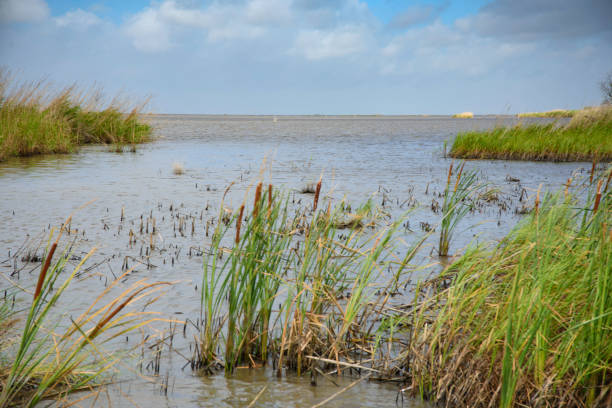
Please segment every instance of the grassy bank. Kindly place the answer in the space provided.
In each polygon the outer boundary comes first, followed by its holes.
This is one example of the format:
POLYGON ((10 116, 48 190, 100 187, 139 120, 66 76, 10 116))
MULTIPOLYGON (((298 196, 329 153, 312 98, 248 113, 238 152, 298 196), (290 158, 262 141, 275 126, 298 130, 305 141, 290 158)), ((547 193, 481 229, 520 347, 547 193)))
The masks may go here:
POLYGON ((520 113, 516 115, 519 117, 526 117, 547 118, 569 118, 574 116, 579 110, 572 110, 556 109, 551 111, 539 112, 530 112, 520 113))
POLYGON ((524 125, 520 124, 510 128, 497 128, 487 131, 473 131, 458 134, 453 144, 450 155, 459 158, 493 159, 532 160, 563 161, 588 161, 592 160, 605 161, 612 161, 612 106, 602 106, 597 108, 586 109, 576 113, 568 124, 562 127, 556 124, 540 125, 524 125))
POLYGON ((413 392, 450 406, 465 407, 562 406, 575 407, 608 406, 612 403, 612 263, 612 198, 609 191, 610 173, 590 187, 586 204, 580 204, 575 197, 559 194, 547 196, 495 249, 474 248, 445 270, 441 277, 422 288, 417 314, 410 316, 413 323, 411 345, 405 355, 413 392), (436 284, 451 279, 450 287, 436 284))
POLYGON ((59 91, 53 91, 49 85, 43 82, 33 83, 12 83, 11 78, 6 72, 0 72, 0 162, 10 157, 50 153, 65 153, 74 151, 80 145, 95 143, 114 144, 118 146, 139 144, 149 139, 152 129, 148 124, 141 122, 139 113, 143 106, 131 106, 116 99, 106 104, 98 91, 85 93, 73 86, 59 91))

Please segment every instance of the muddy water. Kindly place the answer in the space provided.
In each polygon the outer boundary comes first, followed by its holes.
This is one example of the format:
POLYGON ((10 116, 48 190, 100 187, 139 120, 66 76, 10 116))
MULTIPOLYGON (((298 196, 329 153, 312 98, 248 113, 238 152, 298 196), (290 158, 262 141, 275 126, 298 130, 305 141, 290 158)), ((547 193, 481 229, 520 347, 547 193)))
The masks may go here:
MULTIPOLYGON (((324 199, 336 202, 343 199, 355 206, 370 198, 395 217, 411 209, 402 233, 407 242, 412 242, 438 223, 441 215, 435 211, 451 160, 444 157, 444 143, 461 131, 513 124, 516 119, 507 117, 481 117, 466 120, 443 117, 277 117, 198 116, 162 115, 150 118, 156 130, 157 141, 139 147, 135 153, 109 153, 106 147, 85 147, 78 154, 17 159, 0 164, 0 273, 25 287, 31 286, 41 262, 27 262, 23 255, 41 255, 51 227, 60 225, 69 214, 73 214, 67 241, 75 240, 73 264, 93 246, 99 248, 61 305, 66 312, 74 314, 88 304, 113 277, 119 275, 125 262, 136 269, 125 279, 124 286, 140 279, 177 281, 151 309, 163 311, 165 316, 179 320, 198 317, 202 258, 201 251, 207 247, 206 224, 217 215, 227 186, 232 184, 223 204, 230 209, 238 209, 247 192, 261 178, 289 192, 296 206, 310 203, 313 196, 300 193, 301 188, 323 176, 324 199), (151 219, 155 218, 154 250, 147 254, 153 228, 151 219), (184 175, 173 174, 174 163, 184 168, 184 175), (136 233, 138 242, 129 244, 129 230, 136 233)), ((142 372, 126 363, 122 370, 152 376, 157 383, 136 379, 116 384, 99 396, 97 405, 130 406, 246 406, 267 385, 258 402, 259 406, 309 406, 325 399, 353 381, 349 378, 339 378, 335 384, 320 378, 317 387, 310 385, 310 379, 290 375, 278 380, 268 370, 239 369, 234 377, 193 375, 180 354, 189 355, 189 338, 183 338, 181 324, 175 334, 175 352, 165 351, 157 378, 145 362, 142 372), (158 383, 167 381, 167 393, 158 383)), ((585 173, 589 163, 544 163, 501 161, 469 161, 465 167, 480 172, 480 180, 497 193, 498 201, 485 202, 459 225, 450 250, 457 254, 467 245, 499 239, 521 218, 516 210, 532 204, 539 185, 544 190, 557 190, 574 171, 585 173)), ((399 385, 364 381, 336 398, 329 406, 395 406, 399 385)), ((434 250, 436 237, 434 233, 419 257, 421 263, 435 262, 434 250)), ((126 350, 139 344, 135 334, 123 342, 126 350)), ((403 399, 404 407, 428 406, 417 400, 403 399)), ((418 273, 416 279, 435 272, 435 267, 418 273)), ((0 290, 8 286, 7 279, 0 279, 0 290)), ((167 323, 158 330, 169 330, 167 323)))

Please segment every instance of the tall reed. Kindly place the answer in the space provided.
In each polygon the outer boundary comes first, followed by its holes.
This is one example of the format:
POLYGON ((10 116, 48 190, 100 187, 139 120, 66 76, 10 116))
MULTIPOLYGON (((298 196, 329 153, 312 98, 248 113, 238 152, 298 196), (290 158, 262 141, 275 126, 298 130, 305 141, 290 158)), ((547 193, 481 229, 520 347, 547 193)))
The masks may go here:
POLYGON ((291 240, 291 235, 284 230, 287 223, 288 213, 287 199, 271 193, 267 196, 261 194, 261 187, 258 187, 252 213, 246 226, 242 230, 242 217, 244 206, 235 220, 237 221, 235 244, 225 261, 220 261, 223 251, 221 243, 229 227, 222 227, 222 223, 218 224, 209 253, 205 257, 202 289, 201 294, 201 311, 203 326, 199 343, 200 348, 199 367, 208 367, 217 361, 215 350, 218 346, 223 321, 228 323, 225 335, 224 365, 226 370, 231 372, 237 364, 244 363, 251 365, 258 361, 265 362, 267 358, 267 348, 268 330, 273 302, 276 296, 285 262, 283 257, 291 240), (268 211, 260 211, 265 207, 268 211))
MULTIPOLYGON (((293 213, 288 197, 279 192, 263 194, 258 186, 252 208, 243 212, 251 215, 239 224, 241 232, 230 249, 223 249, 222 243, 231 243, 226 237, 232 223, 218 224, 213 241, 204 263, 201 310, 202 324, 194 358, 194 367, 207 368, 223 365, 228 373, 238 366, 266 364, 271 353, 279 373, 285 368, 294 369, 300 374, 311 369, 317 361, 352 359, 356 354, 354 343, 360 341, 372 349, 376 347, 376 309, 373 305, 375 298, 379 313, 384 308, 392 287, 397 287, 401 275, 412 270, 408 263, 417 251, 415 247, 408 248, 406 256, 400 258, 394 253, 403 250, 394 236, 401 221, 373 231, 364 228, 366 222, 344 223, 345 208, 341 206, 320 211, 298 208, 293 213), (389 270, 396 272, 379 283, 380 275, 389 270), (385 294, 374 295, 383 287, 385 294)), ((361 221, 367 216, 377 218, 370 201, 356 212, 361 221)), ((238 212, 233 220, 242 219, 238 212)))
POLYGON ((438 249, 439 256, 447 256, 449 253, 449 247, 454 232, 458 224, 469 211, 472 205, 469 201, 470 196, 476 192, 480 187, 476 183, 476 173, 472 171, 468 171, 463 173, 465 162, 463 162, 455 178, 454 184, 452 183, 453 169, 452 162, 449 167, 446 186, 443 193, 442 218, 440 225, 440 233, 438 249))
POLYGON ((610 231, 612 208, 610 193, 599 182, 581 197, 559 194, 548 194, 543 200, 537 213, 533 212, 516 227, 499 245, 491 249, 474 247, 445 270, 441 279, 452 279, 451 287, 440 286, 434 293, 422 291, 416 310, 411 347, 404 353, 410 364, 412 389, 423 396, 453 406, 563 406, 576 407, 609 405, 612 400, 612 284, 612 248, 610 231))
MULTIPOLYGON (((92 385, 119 360, 114 355, 100 352, 99 345, 156 319, 145 317, 146 313, 124 312, 128 306, 158 290, 160 286, 169 282, 149 284, 139 281, 104 305, 102 301, 125 275, 120 277, 100 294, 86 311, 76 318, 71 319, 63 333, 56 333, 60 322, 53 316, 53 309, 83 265, 95 250, 95 247, 84 257, 63 282, 59 280, 70 254, 65 252, 52 260, 61 235, 61 231, 47 253, 21 333, 14 347, 8 346, 1 350, 5 354, 0 361, 8 365, 0 364, 0 407, 22 406, 33 407, 44 399, 64 396, 92 385)), ((8 333, 3 332, 0 338, 8 333)))

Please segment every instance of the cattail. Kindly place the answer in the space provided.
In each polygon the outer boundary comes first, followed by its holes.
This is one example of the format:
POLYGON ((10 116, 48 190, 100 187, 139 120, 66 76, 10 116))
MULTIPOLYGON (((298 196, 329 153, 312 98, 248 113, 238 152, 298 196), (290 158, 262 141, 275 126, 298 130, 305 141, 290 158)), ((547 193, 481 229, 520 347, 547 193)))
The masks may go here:
POLYGON ((463 163, 458 174, 454 188, 454 192, 456 192, 460 181, 463 170, 465 163, 464 161, 463 163))
POLYGON ((139 289, 134 292, 123 302, 118 306, 106 317, 100 320, 89 335, 89 339, 93 339, 106 324, 118 313, 124 308, 138 295, 144 291, 154 286, 161 285, 166 285, 170 283, 166 282, 155 282, 157 283, 148 284, 139 289))
POLYGON ((603 181, 603 179, 600 179, 598 183, 596 196, 594 205, 593 212, 596 213, 598 209, 600 202, 602 194, 601 189, 603 181))
POLYGON ((267 207, 268 205, 267 212, 267 218, 270 218, 271 214, 272 198, 272 188, 273 188, 272 184, 269 184, 268 191, 268 202, 267 207))
POLYGON ((607 181, 606 184, 604 191, 605 192, 607 192, 608 187, 611 179, 612 177, 612 170, 611 170, 608 175, 607 181))
MULTIPOLYGON (((52 246, 48 254, 42 269, 41 270, 35 291, 33 299, 36 300, 40 294, 44 282, 53 256, 63 232, 64 227, 60 228, 58 236, 52 246)), ((62 225, 70 224, 72 216, 69 216, 65 223, 62 225)))
POLYGON ((239 244, 240 238, 240 232, 241 224, 243 216, 244 209, 244 205, 245 204, 241 205, 239 214, 236 225, 236 232, 235 243, 238 244, 239 244))
POLYGON ((452 174, 453 164, 451 161, 451 165, 450 163, 447 179, 447 189, 450 185, 450 182, 452 174))
POLYGON ((538 210, 540 202, 540 190, 542 186, 542 184, 540 184, 537 191, 535 203, 535 213, 538 214, 538 210))
POLYGON ((590 184, 592 184, 594 176, 596 165, 597 164, 596 159, 594 159, 592 165, 592 167, 590 177, 590 184))
POLYGON ((261 201, 262 186, 262 182, 259 182, 256 188, 254 203, 253 218, 256 218, 258 214, 260 199, 261 201))
POLYGON ((322 179, 321 176, 316 186, 314 201, 313 206, 313 212, 316 211, 318 203, 321 187, 322 179))
POLYGON ((53 243, 51 248, 48 254, 40 274, 39 273, 39 278, 37 284, 34 295, 34 300, 36 300, 40 294, 42 287, 44 281, 48 270, 49 269, 51 260, 57 247, 57 241, 53 243))

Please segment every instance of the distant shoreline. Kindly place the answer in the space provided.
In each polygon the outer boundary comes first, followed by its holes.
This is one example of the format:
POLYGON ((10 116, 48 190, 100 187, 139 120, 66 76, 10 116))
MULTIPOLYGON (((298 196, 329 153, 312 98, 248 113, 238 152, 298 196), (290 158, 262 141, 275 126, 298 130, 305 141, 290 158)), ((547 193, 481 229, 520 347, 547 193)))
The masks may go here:
MULTIPOLYGON (((297 114, 293 115, 287 114, 283 115, 267 114, 220 114, 198 113, 145 113, 143 117, 208 117, 231 118, 268 118, 272 120, 274 118, 282 119, 301 118, 324 119, 432 119, 451 119, 456 120, 452 114, 445 115, 443 114, 424 114, 420 115, 416 114, 388 115, 376 114, 352 115, 348 114, 334 115, 312 114, 297 114)), ((510 118, 517 118, 517 114, 475 114, 473 119, 510 118)))

